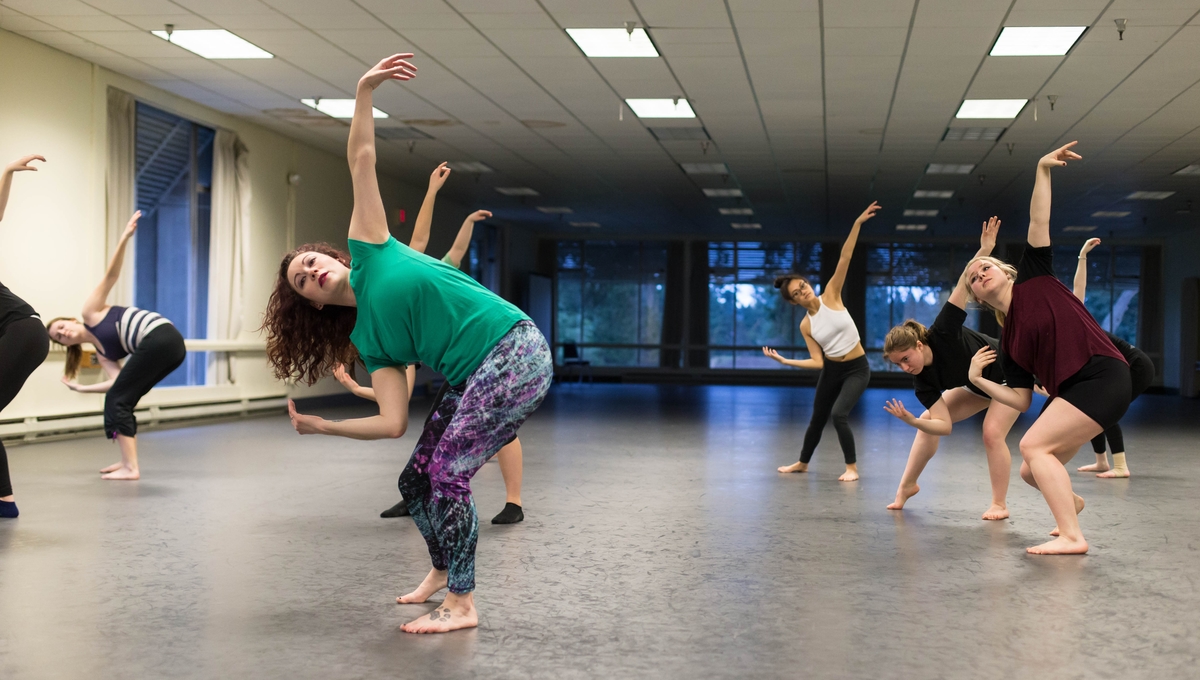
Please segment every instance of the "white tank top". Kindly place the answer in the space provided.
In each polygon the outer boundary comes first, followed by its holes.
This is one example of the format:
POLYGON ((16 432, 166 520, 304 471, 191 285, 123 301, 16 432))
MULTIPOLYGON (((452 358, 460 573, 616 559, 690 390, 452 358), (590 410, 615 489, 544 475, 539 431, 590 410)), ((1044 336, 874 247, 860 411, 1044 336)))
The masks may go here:
POLYGON ((819 310, 815 313, 809 313, 811 335, 821 347, 824 354, 831 357, 841 357, 851 352, 860 343, 860 335, 851 316, 847 310, 834 310, 822 302, 819 310))

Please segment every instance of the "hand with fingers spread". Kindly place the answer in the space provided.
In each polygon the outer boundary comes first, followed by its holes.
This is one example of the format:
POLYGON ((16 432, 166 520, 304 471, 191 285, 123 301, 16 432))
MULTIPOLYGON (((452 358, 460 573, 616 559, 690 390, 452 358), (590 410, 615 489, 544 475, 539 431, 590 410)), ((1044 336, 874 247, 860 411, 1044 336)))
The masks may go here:
POLYGON ((906 408, 901 400, 897 399, 893 399, 885 403, 884 410, 907 424, 913 425, 918 419, 910 412, 906 408))
POLYGON ((352 392, 360 386, 354 378, 350 376, 344 365, 340 363, 335 366, 333 373, 334 376, 341 384, 352 392))
POLYGON ((877 202, 872 202, 856 220, 856 224, 860 225, 864 223, 868 220, 874 217, 881 207, 877 202))
POLYGON ((430 176, 428 190, 435 193, 442 188, 451 171, 446 162, 441 162, 433 171, 430 176))
POLYGON ((29 164, 34 160, 46 162, 46 159, 40 155, 27 155, 12 162, 7 165, 4 170, 5 173, 11 173, 23 171, 38 171, 38 167, 29 164))
POLYGON ((996 244, 999 227, 1001 226, 1001 221, 997 216, 993 216, 983 223, 980 240, 981 252, 986 249, 989 254, 994 248, 996 244))
POLYGON ((316 416, 309 416, 298 413, 293 400, 288 399, 288 410, 292 425, 297 432, 302 435, 311 434, 321 434, 320 425, 325 420, 316 416))
POLYGON ((775 350, 769 347, 764 346, 762 349, 764 355, 780 363, 784 363, 785 359, 775 350))
POLYGON ((997 352, 988 346, 984 346, 973 356, 971 362, 968 374, 969 379, 974 383, 977 379, 981 379, 984 368, 997 360, 997 352))
POLYGON ((474 223, 476 223, 492 217, 492 212, 485 210, 477 210, 469 215, 465 220, 474 223))
POLYGON ((392 80, 406 81, 416 77, 417 67, 407 60, 413 57, 414 53, 397 53, 382 60, 363 75, 359 82, 359 87, 366 87, 373 90, 385 81, 392 80))
POLYGON ((1089 238, 1083 245, 1080 252, 1080 257, 1086 257, 1090 251, 1097 247, 1101 243, 1101 239, 1097 238, 1089 238))
POLYGON ((1073 141, 1047 154, 1040 159, 1038 163, 1039 168, 1052 168, 1067 165, 1067 160, 1081 160, 1082 156, 1071 150, 1078 142, 1073 141))

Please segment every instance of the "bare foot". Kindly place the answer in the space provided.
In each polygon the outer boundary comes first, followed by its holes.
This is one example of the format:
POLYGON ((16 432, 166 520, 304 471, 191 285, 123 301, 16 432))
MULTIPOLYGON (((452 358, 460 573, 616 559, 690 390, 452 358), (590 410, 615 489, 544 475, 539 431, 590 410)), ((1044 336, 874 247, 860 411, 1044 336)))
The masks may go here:
POLYGON ((1130 471, 1126 468, 1124 469, 1114 469, 1095 475, 1099 478, 1126 478, 1130 477, 1130 471))
POLYGON ((914 484, 910 487, 906 487, 902 486, 898 488, 895 501, 886 507, 890 510, 899 510, 903 508, 908 499, 920 492, 920 485, 914 484))
POLYGON ((1001 520, 1009 518, 1009 512, 1005 506, 993 503, 986 512, 982 515, 982 519, 987 520, 1001 520))
POLYGON ((429 597, 448 586, 448 571, 432 569, 419 586, 413 591, 396 598, 397 604, 406 604, 425 603, 429 597))
POLYGON ((403 625, 401 628, 404 632, 422 634, 447 632, 467 628, 472 628, 478 626, 478 616, 473 604, 472 594, 458 595, 451 593, 447 597, 444 603, 428 614, 403 625))
POLYGON ((1087 552, 1089 547, 1086 541, 1081 538, 1074 540, 1063 537, 1059 537, 1051 541, 1040 545, 1027 548, 1027 553, 1031 554, 1050 555, 1083 554, 1087 552))
POLYGON ((778 467, 778 472, 785 473, 807 473, 808 465, 804 463, 798 462, 791 465, 778 467))
POLYGON ((1106 461, 1103 463, 1098 462, 1090 465, 1081 466, 1077 468, 1077 471, 1084 472, 1104 472, 1110 470, 1110 465, 1106 461))
POLYGON ((122 463, 118 462, 101 469, 99 474, 105 474, 113 472, 121 468, 123 465, 122 463))
POLYGON ((119 466, 116 470, 102 475, 101 478, 107 480, 127 480, 131 481, 140 479, 140 472, 136 469, 131 469, 119 466))
POLYGON ((847 482, 856 481, 860 478, 856 470, 850 469, 848 468, 842 475, 838 477, 839 481, 847 482))
MULTIPOLYGON (((1074 494, 1074 498, 1076 513, 1077 515, 1081 513, 1085 506, 1085 502, 1083 498, 1077 494, 1074 494)), ((1060 534, 1059 527, 1056 525, 1049 535, 1058 537, 1060 534)))

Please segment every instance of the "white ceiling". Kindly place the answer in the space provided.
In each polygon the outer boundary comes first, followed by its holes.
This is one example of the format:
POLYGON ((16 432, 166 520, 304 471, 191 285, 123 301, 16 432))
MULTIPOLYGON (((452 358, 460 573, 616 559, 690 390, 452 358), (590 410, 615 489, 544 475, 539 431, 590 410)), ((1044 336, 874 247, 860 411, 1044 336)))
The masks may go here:
POLYGON ((143 81, 339 153, 343 150, 348 127, 303 111, 300 97, 352 97, 355 83, 368 66, 394 51, 414 51, 420 72, 416 81, 381 87, 375 104, 392 116, 380 125, 403 126, 410 120, 433 140, 380 142, 381 164, 416 185, 439 160, 481 160, 498 171, 478 177, 458 175, 446 191, 468 204, 491 208, 508 221, 553 228, 561 218, 536 211, 535 206, 570 206, 568 221, 600 221, 605 233, 683 233, 732 238, 731 219, 716 212, 736 200, 705 198, 703 187, 741 187, 767 237, 840 231, 873 198, 886 207, 870 232, 889 236, 895 223, 930 222, 922 238, 974 234, 983 215, 995 212, 1023 224, 1035 158, 1056 145, 1078 138, 1085 163, 1056 174, 1055 225, 1096 225, 1119 236, 1157 235, 1200 224, 1200 178, 1170 175, 1200 158, 1200 0, 644 0, 0 0, 0 26, 143 81), (1091 25, 1067 57, 987 57, 994 38, 1005 25, 1091 25), (272 60, 208 61, 150 35, 170 22, 178 29, 226 28, 276 55, 272 60), (587 59, 564 32, 567 27, 621 27, 629 20, 646 27, 662 59, 587 59), (623 98, 685 96, 699 115, 696 121, 641 121, 619 105, 623 98), (957 121, 952 117, 964 98, 1036 98, 1015 121, 957 121), (941 141, 947 126, 1008 126, 1000 142, 941 141), (656 126, 703 126, 713 139, 706 152, 699 141, 660 141, 646 129, 656 126), (686 176, 678 162, 727 162, 731 176, 686 176), (977 164, 971 175, 925 176, 930 162, 977 164), (499 196, 494 186, 530 186, 542 194, 530 200, 499 196), (1166 201, 1123 201, 1134 190, 1176 191, 1166 201), (912 199, 916 188, 955 189, 950 200, 912 199), (940 208, 936 218, 903 218, 903 208, 940 208), (1131 210, 1125 219, 1091 218, 1095 210, 1131 210), (1129 20, 1124 40, 1117 40, 1116 18, 1129 20), (1045 95, 1059 96, 1051 112, 1045 95))

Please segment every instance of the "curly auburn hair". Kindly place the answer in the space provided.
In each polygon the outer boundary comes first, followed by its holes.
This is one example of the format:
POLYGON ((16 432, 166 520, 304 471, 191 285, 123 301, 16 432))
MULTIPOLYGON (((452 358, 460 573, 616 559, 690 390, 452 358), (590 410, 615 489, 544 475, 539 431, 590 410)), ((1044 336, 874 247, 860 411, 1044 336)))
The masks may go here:
POLYGON ((291 287, 287 273, 290 264, 299 253, 314 252, 330 256, 349 268, 351 261, 350 255, 324 242, 303 245, 286 254, 282 259, 276 284, 268 300, 260 330, 267 330, 267 358, 277 379, 295 378, 310 385, 330 373, 338 363, 352 367, 359 354, 349 339, 357 318, 357 308, 331 305, 318 309, 291 287))

